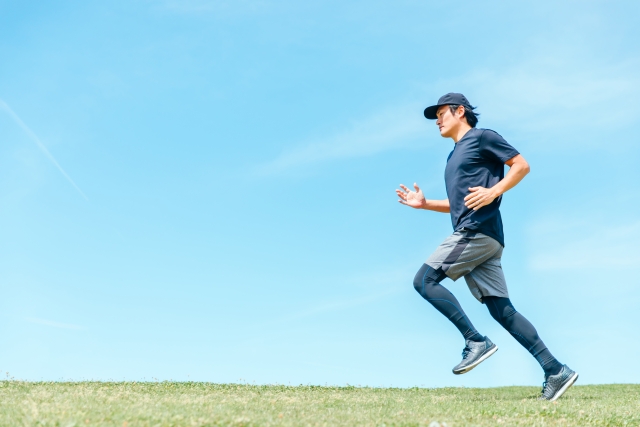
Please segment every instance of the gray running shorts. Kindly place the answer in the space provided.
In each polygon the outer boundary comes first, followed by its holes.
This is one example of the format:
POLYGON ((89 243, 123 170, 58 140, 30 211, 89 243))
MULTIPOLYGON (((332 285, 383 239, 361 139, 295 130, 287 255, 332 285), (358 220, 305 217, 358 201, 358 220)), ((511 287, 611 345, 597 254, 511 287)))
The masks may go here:
POLYGON ((495 239, 478 232, 463 229, 454 233, 445 240, 424 263, 435 269, 442 268, 445 274, 454 281, 463 276, 472 294, 481 302, 483 296, 509 297, 506 282, 501 265, 501 259, 503 248, 495 239))

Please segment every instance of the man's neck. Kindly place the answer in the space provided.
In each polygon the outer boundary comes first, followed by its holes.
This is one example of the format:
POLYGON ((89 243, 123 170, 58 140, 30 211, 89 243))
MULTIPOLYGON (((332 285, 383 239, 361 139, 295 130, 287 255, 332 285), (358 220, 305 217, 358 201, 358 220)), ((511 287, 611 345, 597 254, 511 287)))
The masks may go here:
POLYGON ((456 144, 459 140, 463 138, 470 129, 473 129, 469 125, 465 123, 461 123, 460 127, 459 128, 451 138, 453 139, 456 144))

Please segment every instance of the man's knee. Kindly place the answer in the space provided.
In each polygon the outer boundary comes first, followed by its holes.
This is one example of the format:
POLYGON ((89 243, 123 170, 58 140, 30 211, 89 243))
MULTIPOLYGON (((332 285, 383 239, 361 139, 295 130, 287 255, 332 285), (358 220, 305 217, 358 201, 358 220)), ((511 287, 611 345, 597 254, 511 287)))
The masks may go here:
POLYGON ((433 286, 437 284, 444 279, 445 275, 440 268, 435 270, 431 267, 424 263, 417 273, 414 278, 413 284, 415 289, 419 293, 423 296, 428 292, 428 288, 433 286))
POLYGON ((502 325, 505 326, 507 323, 517 312, 513 306, 509 298, 497 297, 484 297, 483 300, 487 306, 489 310, 492 317, 502 325))
POLYGON ((425 275, 429 267, 425 264, 423 264, 423 266, 419 269, 414 278, 413 283, 415 289, 420 293, 421 293, 422 289, 424 286, 424 281, 425 275))

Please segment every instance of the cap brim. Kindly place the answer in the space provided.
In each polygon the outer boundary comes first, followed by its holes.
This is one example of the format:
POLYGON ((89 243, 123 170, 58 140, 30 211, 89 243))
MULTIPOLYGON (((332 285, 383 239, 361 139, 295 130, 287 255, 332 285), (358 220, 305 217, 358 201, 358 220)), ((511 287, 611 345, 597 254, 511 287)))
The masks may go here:
POLYGON ((426 108, 424 111, 424 116, 428 119, 434 120, 437 119, 437 112, 439 108, 443 105, 447 105, 445 104, 437 104, 439 105, 434 105, 426 108))

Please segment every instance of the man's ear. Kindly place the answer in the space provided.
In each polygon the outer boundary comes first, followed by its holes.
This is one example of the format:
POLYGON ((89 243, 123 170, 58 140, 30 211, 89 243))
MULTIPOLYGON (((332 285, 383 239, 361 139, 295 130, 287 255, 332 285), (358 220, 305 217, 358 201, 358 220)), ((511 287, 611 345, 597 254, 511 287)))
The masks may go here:
POLYGON ((465 107, 461 105, 457 108, 456 112, 456 116, 461 119, 465 117, 465 107))

